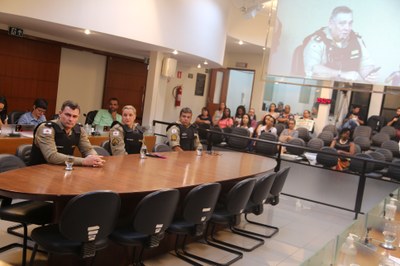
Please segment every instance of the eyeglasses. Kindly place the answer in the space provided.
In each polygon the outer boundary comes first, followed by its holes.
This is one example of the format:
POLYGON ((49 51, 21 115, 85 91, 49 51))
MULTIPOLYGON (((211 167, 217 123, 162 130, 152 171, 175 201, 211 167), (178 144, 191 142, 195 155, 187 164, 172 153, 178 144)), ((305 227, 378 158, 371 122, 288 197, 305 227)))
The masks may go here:
POLYGON ((40 113, 44 113, 47 111, 44 109, 40 108, 36 108, 36 110, 40 113))

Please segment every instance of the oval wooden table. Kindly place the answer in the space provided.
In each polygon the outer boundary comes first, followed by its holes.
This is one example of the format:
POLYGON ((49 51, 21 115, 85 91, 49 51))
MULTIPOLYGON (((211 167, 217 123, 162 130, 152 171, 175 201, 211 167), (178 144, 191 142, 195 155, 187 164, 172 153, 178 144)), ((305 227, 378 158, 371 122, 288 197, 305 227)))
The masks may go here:
MULTIPOLYGON (((127 222, 137 203, 145 194, 163 188, 176 188, 180 190, 182 198, 194 186, 209 182, 220 182, 224 190, 229 189, 235 182, 249 177, 258 176, 274 169, 277 163, 273 159, 253 154, 228 151, 222 151, 210 155, 205 153, 201 156, 197 156, 195 151, 188 151, 184 152, 175 152, 161 153, 166 159, 149 157, 141 160, 138 154, 106 157, 105 167, 99 168, 75 166, 73 171, 64 171, 65 166, 43 164, 0 173, 0 195, 13 198, 39 200, 54 201, 56 208, 56 217, 58 217, 64 206, 74 196, 86 192, 97 190, 111 190, 120 194, 122 200, 120 218, 119 223, 127 222)), ((103 259, 96 259, 96 264, 105 265, 103 259)))

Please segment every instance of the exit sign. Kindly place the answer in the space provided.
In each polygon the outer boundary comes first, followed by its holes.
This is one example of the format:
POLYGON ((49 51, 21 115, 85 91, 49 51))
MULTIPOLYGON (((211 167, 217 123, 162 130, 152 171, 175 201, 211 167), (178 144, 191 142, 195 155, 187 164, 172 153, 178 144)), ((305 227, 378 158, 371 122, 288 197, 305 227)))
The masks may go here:
POLYGON ((23 29, 14 27, 9 27, 8 34, 9 32, 9 35, 20 37, 23 37, 23 29))

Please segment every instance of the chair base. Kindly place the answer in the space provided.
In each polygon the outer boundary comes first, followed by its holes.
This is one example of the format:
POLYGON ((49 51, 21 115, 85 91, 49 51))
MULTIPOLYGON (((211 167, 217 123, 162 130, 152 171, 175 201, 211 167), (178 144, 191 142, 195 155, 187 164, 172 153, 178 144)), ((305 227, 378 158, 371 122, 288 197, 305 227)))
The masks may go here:
POLYGON ((212 223, 211 232, 209 236, 209 238, 206 238, 206 242, 211 245, 216 243, 222 245, 237 249, 244 251, 249 252, 254 250, 265 243, 263 239, 247 234, 235 229, 233 225, 230 225, 229 228, 230 229, 232 233, 248 238, 249 238, 254 240, 258 242, 253 246, 251 247, 244 247, 232 244, 228 242, 220 240, 215 238, 215 224, 212 223))
POLYGON ((259 223, 248 219, 247 214, 245 214, 245 219, 248 223, 253 224, 259 226, 265 227, 272 230, 272 233, 268 234, 261 234, 251 231, 245 230, 240 228, 234 227, 234 229, 243 233, 248 234, 266 238, 270 238, 280 231, 278 227, 277 227, 266 224, 259 223))

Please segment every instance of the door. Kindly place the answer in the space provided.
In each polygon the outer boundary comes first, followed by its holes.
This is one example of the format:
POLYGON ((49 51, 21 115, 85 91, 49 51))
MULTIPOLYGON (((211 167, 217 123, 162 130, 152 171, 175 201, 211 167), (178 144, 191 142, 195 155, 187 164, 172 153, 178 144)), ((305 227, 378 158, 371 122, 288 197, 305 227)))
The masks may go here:
POLYGON ((226 103, 228 87, 229 75, 229 69, 219 68, 217 69, 211 69, 210 77, 210 81, 209 92, 207 98, 207 108, 212 116, 218 108, 220 103, 222 102, 226 103))

